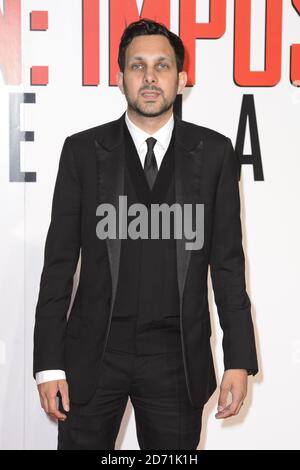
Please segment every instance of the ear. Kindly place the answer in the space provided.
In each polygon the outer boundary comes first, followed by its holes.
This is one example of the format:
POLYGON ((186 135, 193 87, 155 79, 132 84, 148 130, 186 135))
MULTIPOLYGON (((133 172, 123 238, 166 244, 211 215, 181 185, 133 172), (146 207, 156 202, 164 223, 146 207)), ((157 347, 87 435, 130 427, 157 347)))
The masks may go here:
POLYGON ((122 93, 123 94, 124 94, 123 79, 123 74, 120 70, 117 72, 116 79, 117 83, 119 88, 122 93))
POLYGON ((177 94, 182 94, 187 82, 188 77, 186 72, 184 71, 183 71, 179 73, 179 80, 177 94))

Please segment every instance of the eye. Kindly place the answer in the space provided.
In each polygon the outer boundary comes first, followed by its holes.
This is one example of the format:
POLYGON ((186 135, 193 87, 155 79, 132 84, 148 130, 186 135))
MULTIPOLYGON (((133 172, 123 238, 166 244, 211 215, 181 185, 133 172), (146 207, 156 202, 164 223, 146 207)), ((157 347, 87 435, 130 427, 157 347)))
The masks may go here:
POLYGON ((158 66, 163 69, 165 69, 169 68, 168 64, 166 63, 159 63, 158 66))
POLYGON ((132 67, 133 70, 138 70, 141 66, 142 68, 142 64, 133 64, 132 67))

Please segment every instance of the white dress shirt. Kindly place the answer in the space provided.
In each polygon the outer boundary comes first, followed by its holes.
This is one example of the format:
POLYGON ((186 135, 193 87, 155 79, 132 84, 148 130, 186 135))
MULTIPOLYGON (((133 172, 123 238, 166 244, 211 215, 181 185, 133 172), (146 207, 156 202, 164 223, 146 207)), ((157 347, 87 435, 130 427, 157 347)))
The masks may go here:
POLYGON ((159 130, 152 134, 149 134, 134 124, 130 119, 126 110, 125 119, 126 123, 129 130, 134 143, 141 161, 142 166, 144 167, 144 162, 147 152, 147 147, 146 138, 152 137, 157 140, 153 150, 156 158, 158 169, 160 168, 161 163, 170 143, 172 135, 174 124, 174 118, 173 113, 170 118, 159 130))
MULTIPOLYGON (((156 158, 158 169, 159 170, 161 163, 170 143, 174 125, 174 116, 172 114, 169 120, 157 131, 151 135, 147 133, 132 122, 128 116, 127 110, 125 116, 125 121, 134 143, 143 168, 144 166, 144 162, 147 151, 147 147, 146 138, 153 137, 157 140, 153 150, 156 158)), ((46 370, 44 371, 37 372, 35 376, 37 385, 38 384, 49 381, 67 379, 64 370, 46 370)))

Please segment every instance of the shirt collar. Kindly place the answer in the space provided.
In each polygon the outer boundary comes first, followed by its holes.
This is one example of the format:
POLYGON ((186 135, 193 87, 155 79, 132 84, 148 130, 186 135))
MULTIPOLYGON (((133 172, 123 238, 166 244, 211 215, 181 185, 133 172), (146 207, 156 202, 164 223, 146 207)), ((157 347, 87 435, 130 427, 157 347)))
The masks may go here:
POLYGON ((151 135, 146 132, 134 124, 130 119, 126 110, 125 116, 125 120, 127 125, 136 147, 139 150, 147 138, 154 137, 163 148, 166 151, 169 145, 171 138, 174 125, 174 117, 173 113, 168 121, 159 129, 151 135))

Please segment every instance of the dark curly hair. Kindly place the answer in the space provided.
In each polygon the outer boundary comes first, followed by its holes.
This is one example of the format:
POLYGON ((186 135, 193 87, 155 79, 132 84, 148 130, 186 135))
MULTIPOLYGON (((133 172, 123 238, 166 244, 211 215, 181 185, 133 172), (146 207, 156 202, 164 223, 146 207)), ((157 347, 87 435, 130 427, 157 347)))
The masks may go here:
POLYGON ((166 37, 169 41, 174 50, 175 54, 178 73, 182 71, 184 62, 185 51, 183 43, 180 37, 170 31, 166 26, 162 24, 146 18, 141 19, 131 23, 127 26, 122 35, 119 46, 118 61, 119 67, 122 72, 124 72, 125 66, 125 57, 126 49, 133 39, 138 36, 147 35, 162 35, 166 37))

